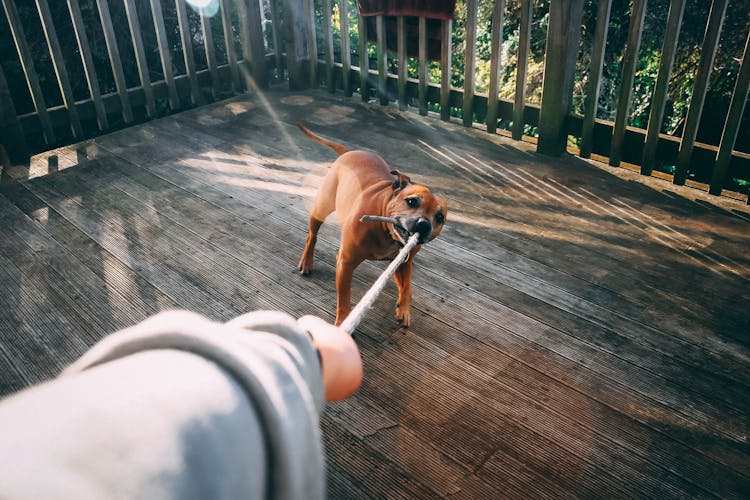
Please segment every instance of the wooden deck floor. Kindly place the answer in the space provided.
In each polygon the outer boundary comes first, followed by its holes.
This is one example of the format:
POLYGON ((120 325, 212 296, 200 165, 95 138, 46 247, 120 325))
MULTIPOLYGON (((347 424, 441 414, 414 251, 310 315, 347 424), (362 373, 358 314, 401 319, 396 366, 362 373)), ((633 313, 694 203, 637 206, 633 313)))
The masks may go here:
MULTIPOLYGON (((58 151, 56 162, 38 156, 29 170, 6 170, 0 203, 0 389, 2 395, 55 375, 103 335, 167 308, 187 308, 220 320, 262 307, 334 319, 334 268, 338 234, 337 224, 324 224, 318 243, 315 274, 303 279, 294 270, 304 242, 309 202, 335 153, 304 138, 292 124, 299 119, 317 132, 345 144, 379 151, 392 165, 447 196, 450 208, 446 229, 416 257, 412 327, 400 330, 393 319, 395 286, 390 285, 362 324, 358 338, 367 371, 364 386, 353 399, 327 407, 323 420, 331 497, 355 498, 455 496, 461 498, 540 497, 748 497, 750 493, 750 451, 747 440, 750 409, 750 210, 739 201, 710 199, 697 191, 572 159, 552 159, 535 154, 532 146, 443 122, 315 92, 292 94, 274 90, 262 97, 245 97, 182 113, 58 151)), ((367 262, 355 273, 354 296, 359 297, 385 265, 367 262)))

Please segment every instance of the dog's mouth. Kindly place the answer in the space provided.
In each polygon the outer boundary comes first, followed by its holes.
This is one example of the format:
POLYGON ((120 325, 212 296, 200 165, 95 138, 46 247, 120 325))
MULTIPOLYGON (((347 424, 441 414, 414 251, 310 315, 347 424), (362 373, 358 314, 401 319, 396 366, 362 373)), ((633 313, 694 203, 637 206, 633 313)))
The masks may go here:
POLYGON ((394 220, 389 225, 389 231, 393 239, 401 244, 402 246, 405 245, 411 233, 404 227, 402 220, 400 216, 396 216, 392 218, 394 220))

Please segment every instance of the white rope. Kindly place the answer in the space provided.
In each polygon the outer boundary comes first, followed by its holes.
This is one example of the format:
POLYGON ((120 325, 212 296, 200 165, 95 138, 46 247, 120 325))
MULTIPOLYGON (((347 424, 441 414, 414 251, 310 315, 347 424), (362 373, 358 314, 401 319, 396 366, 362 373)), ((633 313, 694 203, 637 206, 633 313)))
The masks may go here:
POLYGON ((384 288, 389 278, 393 275, 395 271, 408 257, 409 253, 418 243, 420 233, 413 233, 399 253, 375 282, 343 322, 340 326, 342 328, 350 334, 352 334, 364 316, 372 306, 378 296, 384 288))

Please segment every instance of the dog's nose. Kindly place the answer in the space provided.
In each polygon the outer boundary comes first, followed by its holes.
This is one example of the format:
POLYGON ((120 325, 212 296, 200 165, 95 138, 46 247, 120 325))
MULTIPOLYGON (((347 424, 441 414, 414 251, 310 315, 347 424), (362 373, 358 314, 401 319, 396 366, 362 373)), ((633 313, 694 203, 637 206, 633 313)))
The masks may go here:
POLYGON ((420 242, 423 242, 427 240, 431 234, 432 230, 432 226, 429 220, 421 216, 416 222, 414 227, 415 231, 420 234, 420 242))

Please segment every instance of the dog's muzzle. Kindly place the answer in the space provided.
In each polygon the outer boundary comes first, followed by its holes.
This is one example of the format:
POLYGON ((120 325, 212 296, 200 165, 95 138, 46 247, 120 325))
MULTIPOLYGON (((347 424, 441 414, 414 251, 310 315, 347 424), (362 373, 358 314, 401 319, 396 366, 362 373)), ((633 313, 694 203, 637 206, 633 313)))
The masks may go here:
POLYGON ((432 225, 429 220, 423 217, 419 217, 412 223, 406 224, 409 229, 410 233, 419 233, 419 244, 424 243, 428 240, 431 235, 432 231, 432 225))

